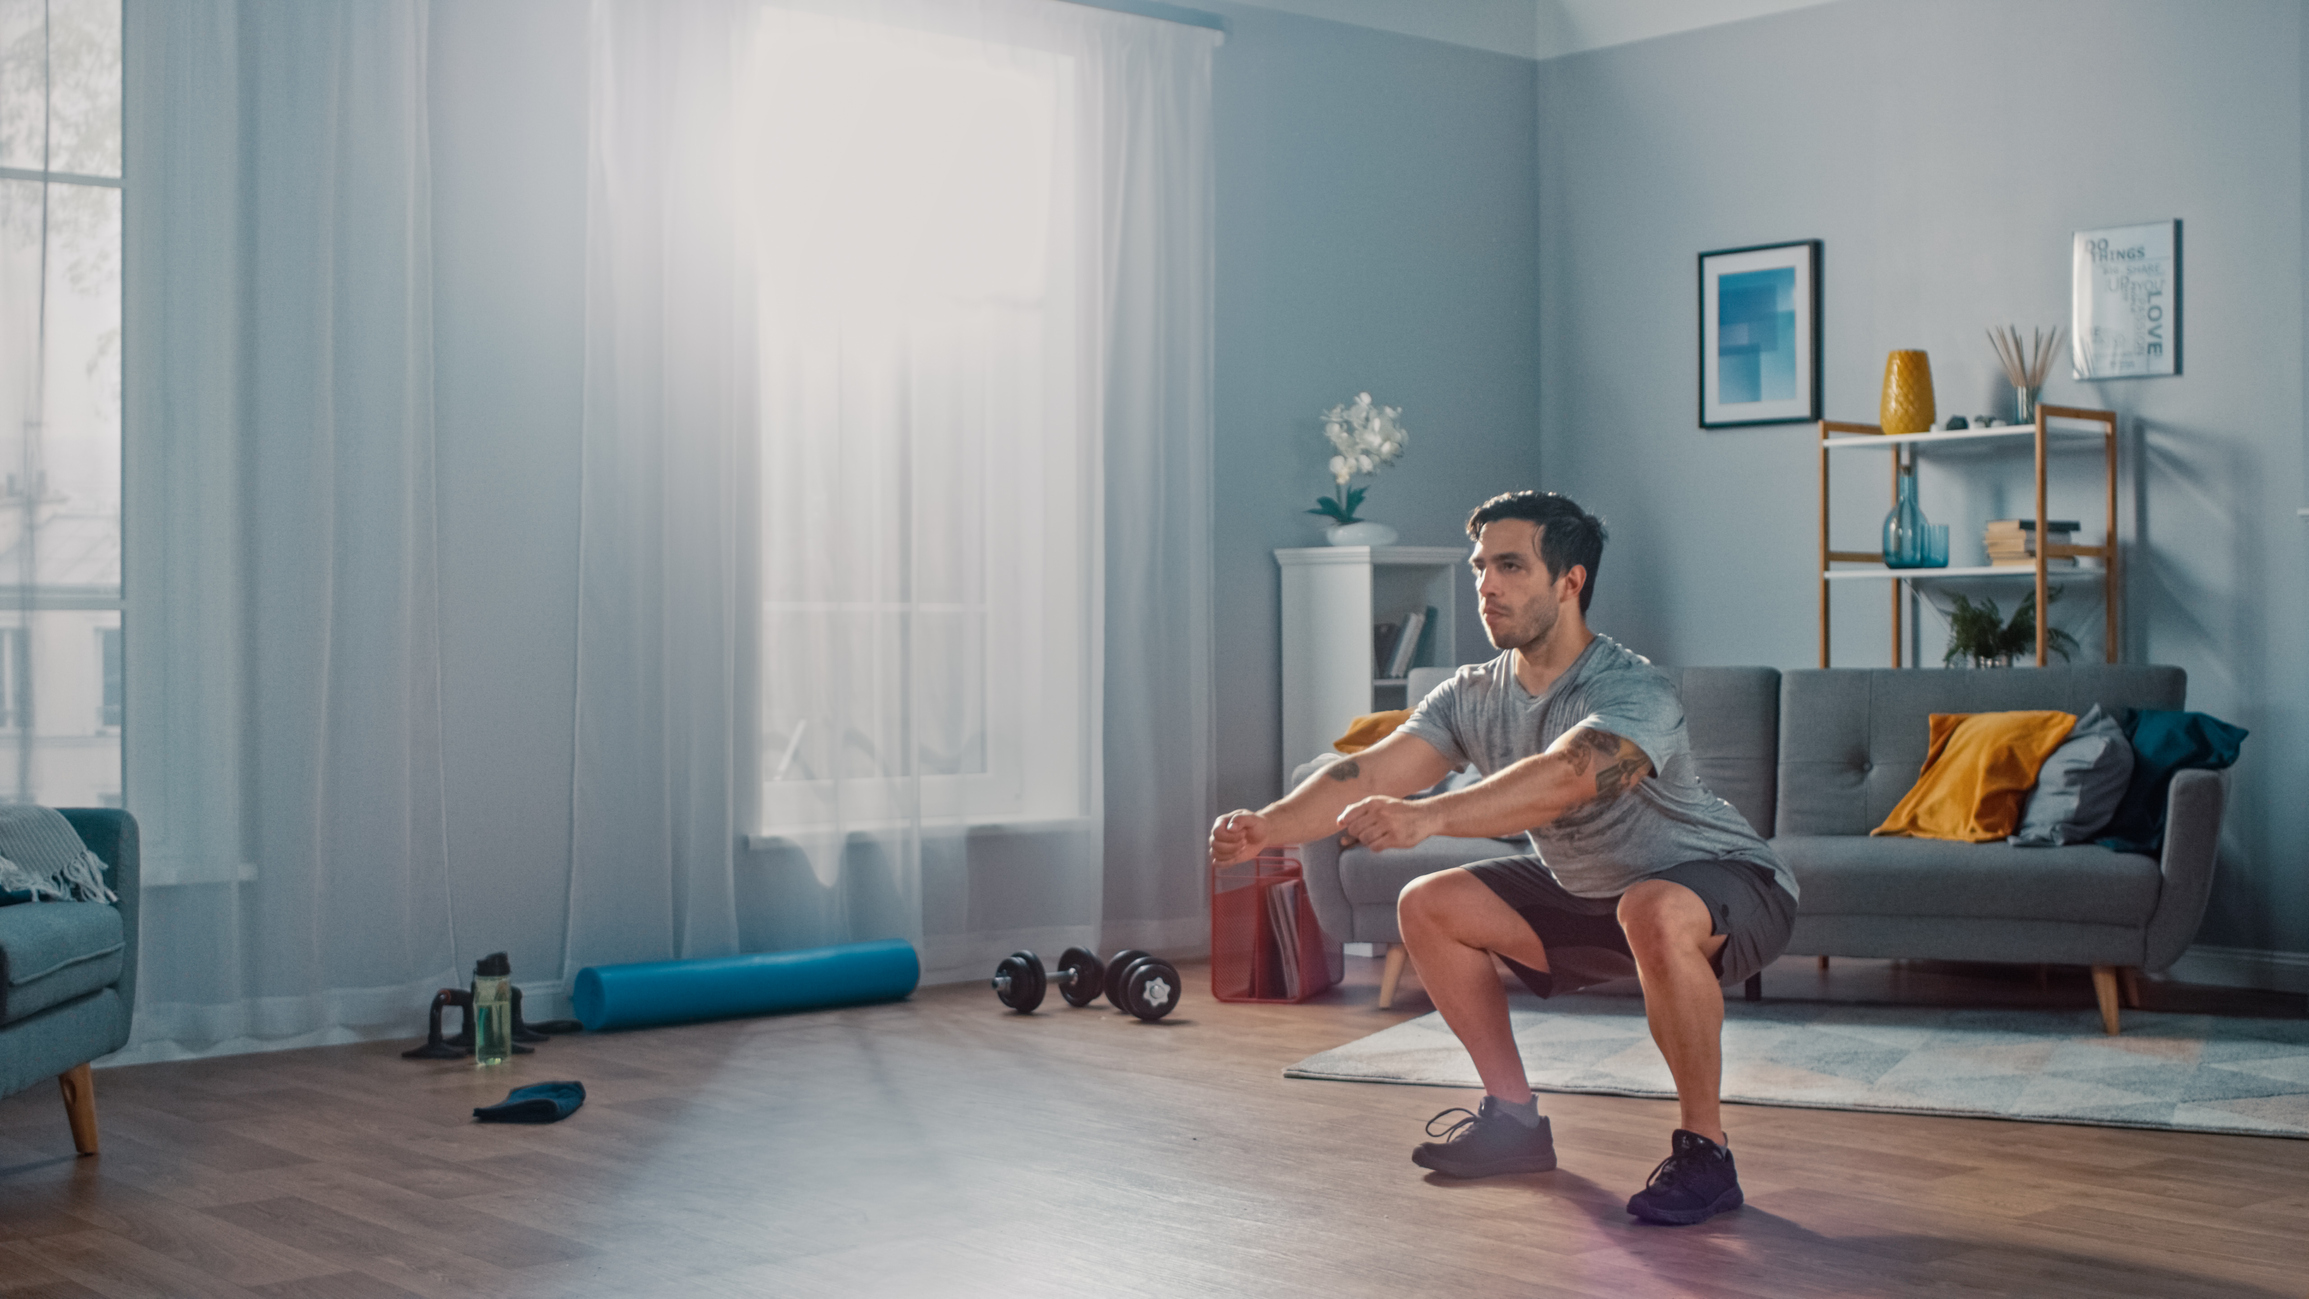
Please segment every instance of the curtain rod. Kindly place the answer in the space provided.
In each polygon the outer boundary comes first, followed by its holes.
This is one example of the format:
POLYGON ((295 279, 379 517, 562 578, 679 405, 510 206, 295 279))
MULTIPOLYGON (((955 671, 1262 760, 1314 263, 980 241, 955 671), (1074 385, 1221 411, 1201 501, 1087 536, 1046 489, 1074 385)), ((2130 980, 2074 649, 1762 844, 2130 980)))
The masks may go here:
POLYGON ((1230 31, 1228 20, 1222 15, 1155 0, 1064 0, 1083 6, 1187 25, 1208 28, 1227 35, 1230 31))

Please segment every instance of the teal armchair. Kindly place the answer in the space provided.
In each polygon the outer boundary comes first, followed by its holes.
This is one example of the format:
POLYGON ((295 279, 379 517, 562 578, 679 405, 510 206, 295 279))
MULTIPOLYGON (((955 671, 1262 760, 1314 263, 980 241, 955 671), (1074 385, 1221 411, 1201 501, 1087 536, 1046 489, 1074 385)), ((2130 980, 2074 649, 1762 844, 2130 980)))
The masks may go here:
POLYGON ((0 1096, 15 1093, 53 1076, 61 1088, 76 1149, 85 1156, 98 1153, 97 1124, 89 1062, 120 1049, 129 1038, 137 963, 140 886, 138 829, 134 818, 122 809, 59 809, 92 853, 105 863, 106 884, 119 896, 116 904, 47 901, 0 907, 0 1096))

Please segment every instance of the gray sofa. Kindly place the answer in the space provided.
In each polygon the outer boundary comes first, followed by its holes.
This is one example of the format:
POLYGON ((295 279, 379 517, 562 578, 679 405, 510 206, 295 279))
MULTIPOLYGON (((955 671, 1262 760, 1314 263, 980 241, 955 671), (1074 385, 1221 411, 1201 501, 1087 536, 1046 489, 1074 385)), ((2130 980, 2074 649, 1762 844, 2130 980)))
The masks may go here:
POLYGON ((85 1156, 98 1153, 96 1111, 88 1062, 118 1050, 129 1038, 137 965, 140 888, 138 827, 132 816, 121 809, 59 809, 92 853, 105 862, 105 882, 119 897, 117 904, 48 900, 0 907, 0 1096, 53 1078, 59 1083, 76 1149, 85 1156))
MULTIPOLYGON (((2117 1032, 2120 1001, 2137 1005, 2134 974, 2168 968, 2191 942, 2209 899, 2226 788, 2222 773, 2184 770, 2169 787, 2166 843, 2159 857, 2120 853, 2091 844, 2046 848, 1868 836, 1912 785, 1927 752, 1928 714, 2038 709, 2184 708, 2186 674, 2166 666, 2081 665, 1972 671, 1730 668, 1668 669, 1682 696, 1700 777, 1770 839, 1803 888, 1789 953, 1802 955, 2071 964, 2091 967, 2106 1029, 2117 1032)), ((1330 941, 1386 945, 1380 1004, 1389 1005, 1404 961, 1393 905, 1403 885, 1424 873, 1523 850, 1499 840, 1436 838, 1410 849, 1377 853, 1324 840, 1304 846, 1310 897, 1330 941)))

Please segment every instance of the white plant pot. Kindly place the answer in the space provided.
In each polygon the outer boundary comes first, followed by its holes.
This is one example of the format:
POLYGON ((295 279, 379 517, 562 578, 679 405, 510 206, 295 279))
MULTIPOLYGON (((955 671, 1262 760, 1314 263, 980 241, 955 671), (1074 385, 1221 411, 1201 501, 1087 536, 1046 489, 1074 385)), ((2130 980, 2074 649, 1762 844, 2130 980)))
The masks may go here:
POLYGON ((1381 547, 1393 545, 1399 537, 1396 529, 1384 524, 1367 520, 1345 525, 1334 525, 1326 529, 1325 535, 1328 544, 1336 546, 1366 546, 1381 547))

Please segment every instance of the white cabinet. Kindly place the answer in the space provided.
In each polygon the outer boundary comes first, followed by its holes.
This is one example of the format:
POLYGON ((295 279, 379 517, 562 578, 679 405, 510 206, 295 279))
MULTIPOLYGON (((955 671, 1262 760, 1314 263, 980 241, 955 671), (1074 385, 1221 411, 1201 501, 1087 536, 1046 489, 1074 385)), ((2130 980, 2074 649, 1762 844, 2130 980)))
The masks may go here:
POLYGON ((1399 622, 1407 612, 1435 610, 1414 667, 1457 665, 1457 602, 1471 582, 1465 549, 1454 547, 1321 547, 1275 551, 1281 574, 1283 776, 1330 746, 1359 714, 1407 706, 1403 679, 1381 677, 1385 665, 1374 663, 1374 628, 1380 622, 1399 622))

